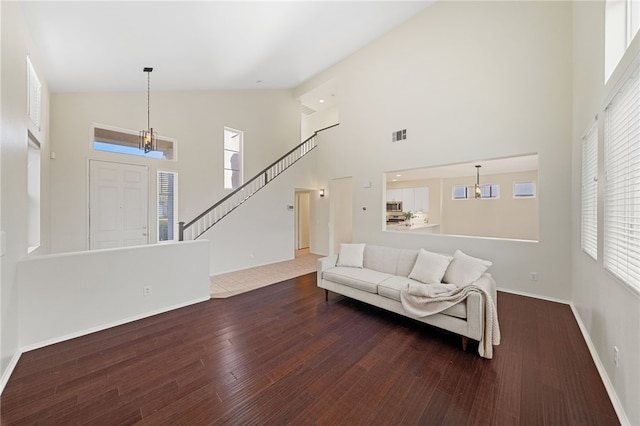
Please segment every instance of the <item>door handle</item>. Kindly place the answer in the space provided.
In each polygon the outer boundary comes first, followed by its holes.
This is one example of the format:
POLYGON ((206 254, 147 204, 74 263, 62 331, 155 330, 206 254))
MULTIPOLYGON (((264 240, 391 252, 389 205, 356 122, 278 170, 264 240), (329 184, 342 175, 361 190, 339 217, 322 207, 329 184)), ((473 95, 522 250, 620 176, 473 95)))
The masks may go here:
POLYGON ((142 236, 147 236, 147 233, 142 233, 142 236))

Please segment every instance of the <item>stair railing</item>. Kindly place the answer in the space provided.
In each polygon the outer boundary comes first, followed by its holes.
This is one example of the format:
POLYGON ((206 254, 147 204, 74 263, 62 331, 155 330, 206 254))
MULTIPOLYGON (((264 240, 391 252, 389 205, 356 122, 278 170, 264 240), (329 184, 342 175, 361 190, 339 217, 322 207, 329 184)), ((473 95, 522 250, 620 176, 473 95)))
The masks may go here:
POLYGON ((196 240, 217 223, 246 201, 300 159, 313 150, 316 146, 316 137, 319 132, 337 126, 336 124, 317 131, 311 136, 264 169, 244 184, 236 189, 199 215, 188 223, 183 222, 179 222, 179 241, 190 240, 196 240))

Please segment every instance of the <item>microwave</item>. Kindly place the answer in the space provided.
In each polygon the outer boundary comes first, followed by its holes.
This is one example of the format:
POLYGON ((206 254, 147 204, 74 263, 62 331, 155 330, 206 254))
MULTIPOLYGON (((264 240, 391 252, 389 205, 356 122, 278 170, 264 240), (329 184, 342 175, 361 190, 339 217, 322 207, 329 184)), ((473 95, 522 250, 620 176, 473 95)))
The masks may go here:
POLYGON ((386 211, 389 212, 402 212, 403 210, 402 201, 387 201, 386 204, 386 211))

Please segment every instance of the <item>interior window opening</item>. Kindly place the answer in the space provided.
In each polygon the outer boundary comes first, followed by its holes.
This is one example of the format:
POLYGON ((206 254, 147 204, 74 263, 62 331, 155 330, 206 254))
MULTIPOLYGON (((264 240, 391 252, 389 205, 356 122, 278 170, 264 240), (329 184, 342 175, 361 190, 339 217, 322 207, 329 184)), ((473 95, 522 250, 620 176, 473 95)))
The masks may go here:
POLYGON ((384 194, 382 227, 383 231, 422 234, 434 234, 494 238, 530 241, 538 241, 538 199, 536 192, 538 176, 538 153, 511 157, 480 160, 464 163, 432 166, 414 169, 389 171, 384 173, 385 190, 384 194), (514 188, 514 196, 511 196, 510 188, 514 188), (508 188, 507 195, 503 194, 504 188, 508 188))

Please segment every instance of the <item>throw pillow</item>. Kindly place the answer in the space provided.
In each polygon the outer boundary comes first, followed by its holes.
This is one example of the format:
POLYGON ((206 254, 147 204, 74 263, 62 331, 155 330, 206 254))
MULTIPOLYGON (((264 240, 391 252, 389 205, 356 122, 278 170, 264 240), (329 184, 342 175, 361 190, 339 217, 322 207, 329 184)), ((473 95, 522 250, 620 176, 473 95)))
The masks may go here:
POLYGON ((363 268, 363 261, 365 244, 353 244, 341 243, 337 262, 336 266, 350 267, 363 268))
POLYGON ((448 256, 430 252, 420 248, 420 250, 413 268, 408 277, 426 284, 440 283, 442 280, 452 258, 448 256))
POLYGON ((457 249, 444 275, 444 282, 454 284, 459 287, 471 284, 480 278, 484 273, 493 263, 489 261, 476 258, 465 254, 457 249))

